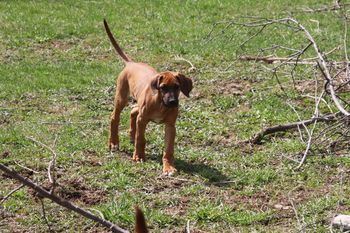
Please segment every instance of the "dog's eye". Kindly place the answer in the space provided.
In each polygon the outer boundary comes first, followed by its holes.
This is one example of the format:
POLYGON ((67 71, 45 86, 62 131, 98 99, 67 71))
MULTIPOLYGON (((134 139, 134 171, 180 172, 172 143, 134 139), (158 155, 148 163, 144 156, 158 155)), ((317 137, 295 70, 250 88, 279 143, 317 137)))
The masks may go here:
POLYGON ((170 89, 166 86, 162 86, 161 89, 163 92, 166 92, 170 89))

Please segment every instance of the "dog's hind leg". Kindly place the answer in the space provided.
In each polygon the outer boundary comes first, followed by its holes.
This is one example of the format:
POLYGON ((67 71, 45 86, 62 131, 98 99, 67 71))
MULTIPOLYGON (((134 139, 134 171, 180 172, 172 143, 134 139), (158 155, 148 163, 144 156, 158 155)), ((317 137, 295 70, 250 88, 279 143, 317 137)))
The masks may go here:
POLYGON ((114 109, 111 116, 109 134, 109 148, 111 151, 115 151, 119 149, 119 132, 118 134, 119 129, 120 115, 124 107, 127 105, 128 101, 129 91, 129 87, 127 79, 127 77, 123 72, 118 76, 118 81, 114 103, 114 109))

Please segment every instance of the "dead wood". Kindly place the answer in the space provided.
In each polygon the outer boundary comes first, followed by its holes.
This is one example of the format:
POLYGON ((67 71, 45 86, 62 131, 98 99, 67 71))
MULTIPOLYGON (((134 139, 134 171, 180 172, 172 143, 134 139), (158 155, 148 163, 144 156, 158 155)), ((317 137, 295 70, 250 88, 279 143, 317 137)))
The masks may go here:
POLYGON ((120 233, 129 233, 129 231, 123 229, 116 225, 89 212, 80 207, 77 206, 66 200, 59 197, 54 194, 47 191, 38 185, 36 184, 28 178, 22 176, 1 163, 0 164, 0 170, 1 170, 14 179, 18 180, 19 181, 23 184, 33 189, 41 196, 49 199, 61 206, 73 211, 81 215, 98 223, 99 223, 113 232, 120 233))
POLYGON ((326 6, 314 9, 309 8, 305 9, 304 9, 300 12, 309 13, 314 13, 327 12, 341 10, 341 9, 350 5, 349 3, 342 3, 338 0, 337 0, 334 5, 330 6, 326 6))
POLYGON ((298 59, 282 57, 266 56, 242 56, 238 58, 240 59, 238 60, 247 61, 255 61, 253 62, 261 61, 270 64, 281 63, 291 65, 289 64, 296 65, 294 64, 303 65, 317 65, 317 61, 313 61, 309 59, 298 59))
POLYGON ((330 114, 325 115, 320 117, 316 117, 306 120, 290 123, 282 125, 278 125, 270 127, 265 128, 259 132, 254 135, 251 139, 242 142, 244 143, 257 144, 261 144, 261 142, 265 136, 279 132, 282 132, 293 129, 297 129, 303 126, 306 126, 312 124, 317 121, 318 122, 330 122, 336 120, 336 119, 339 114, 339 111, 338 113, 330 114))

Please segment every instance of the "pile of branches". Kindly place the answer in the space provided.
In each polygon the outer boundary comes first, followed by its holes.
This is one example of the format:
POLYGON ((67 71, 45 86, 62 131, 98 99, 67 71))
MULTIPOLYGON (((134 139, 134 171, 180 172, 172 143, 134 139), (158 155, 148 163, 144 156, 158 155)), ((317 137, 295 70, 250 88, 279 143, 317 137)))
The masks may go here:
POLYGON ((312 114, 308 119, 301 119, 300 115, 292 104, 286 102, 293 110, 298 117, 298 121, 264 128, 243 143, 257 144, 261 144, 267 136, 279 132, 291 130, 299 130, 300 139, 305 143, 305 149, 301 156, 293 160, 299 163, 297 168, 301 167, 310 151, 330 153, 340 153, 349 152, 350 145, 350 62, 348 57, 346 45, 347 37, 347 24, 348 18, 346 12, 346 4, 342 4, 338 0, 335 6, 312 10, 313 9, 307 9, 306 13, 339 11, 339 15, 343 22, 344 31, 342 44, 334 46, 332 50, 325 52, 321 50, 314 37, 307 28, 296 19, 292 17, 281 18, 277 19, 269 19, 257 17, 244 17, 222 22, 216 22, 208 36, 209 39, 213 39, 234 28, 249 29, 251 36, 242 43, 236 51, 237 56, 237 60, 251 62, 259 62, 266 69, 270 71, 277 82, 282 91, 285 91, 286 85, 283 86, 279 76, 281 73, 290 80, 291 85, 296 91, 296 73, 301 70, 302 74, 309 77, 313 77, 310 83, 313 85, 311 93, 299 93, 301 97, 313 99, 314 104, 312 114), (237 51, 245 51, 243 48, 255 38, 261 36, 265 31, 277 27, 282 28, 286 35, 291 35, 300 39, 301 43, 292 48, 285 45, 278 45, 274 44, 266 48, 261 48, 257 55, 243 54, 237 51), (326 57, 336 51, 343 53, 342 60, 331 60, 326 57), (275 50, 282 50, 289 55, 281 57, 276 55, 275 50), (217 28, 221 28, 220 32, 215 34, 217 28), (266 51, 272 53, 266 55, 266 51))

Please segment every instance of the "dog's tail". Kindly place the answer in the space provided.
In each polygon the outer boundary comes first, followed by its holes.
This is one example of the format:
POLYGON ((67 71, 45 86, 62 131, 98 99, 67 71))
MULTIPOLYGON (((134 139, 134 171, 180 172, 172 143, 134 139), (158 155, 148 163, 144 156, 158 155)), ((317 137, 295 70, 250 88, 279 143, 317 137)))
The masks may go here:
POLYGON ((122 58, 125 63, 127 62, 131 62, 132 61, 122 50, 116 41, 113 35, 110 30, 106 20, 104 18, 104 26, 107 34, 112 44, 116 51, 122 58))
POLYGON ((148 231, 147 227, 143 213, 139 208, 139 207, 136 206, 135 208, 136 212, 136 219, 135 232, 138 233, 148 233, 148 231))

